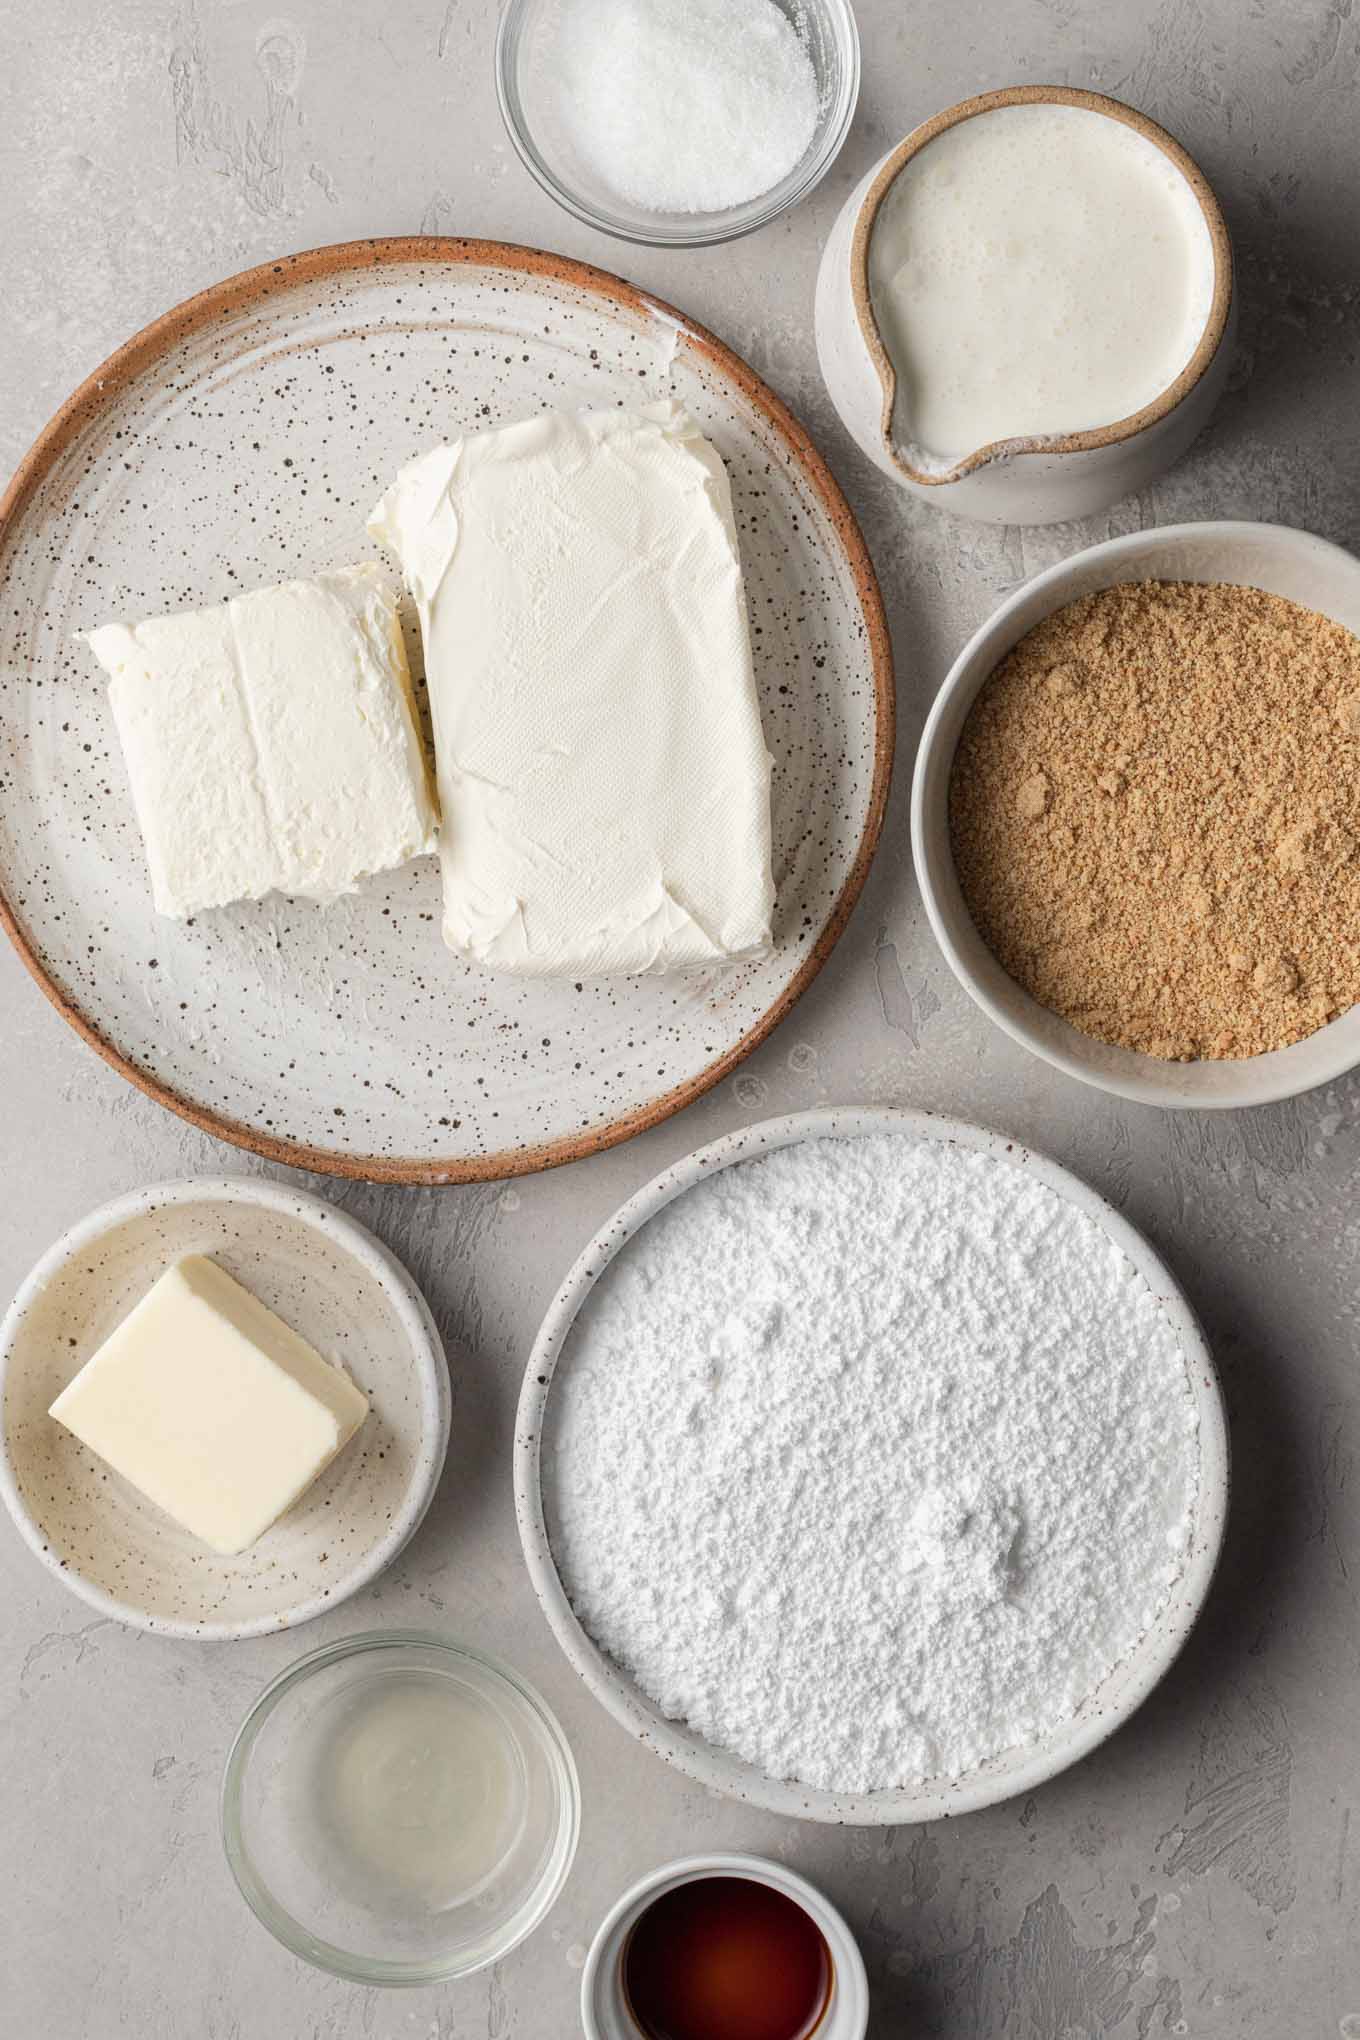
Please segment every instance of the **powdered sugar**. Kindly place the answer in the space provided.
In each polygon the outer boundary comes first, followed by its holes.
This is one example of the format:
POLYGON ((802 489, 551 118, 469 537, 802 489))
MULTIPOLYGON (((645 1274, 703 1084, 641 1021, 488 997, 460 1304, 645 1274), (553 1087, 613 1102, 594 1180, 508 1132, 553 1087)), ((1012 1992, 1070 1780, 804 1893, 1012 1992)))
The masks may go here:
POLYGON ((800 161, 813 137, 818 113, 818 87, 811 59, 792 22, 774 0, 563 0, 557 51, 562 111, 580 155, 611 190, 647 211, 713 212, 749 201, 778 184, 800 161))
POLYGON ((770 1774, 837 1791, 869 1791, 960 1775, 1068 1720, 1156 1619, 1185 1560, 1198 1478, 1197 1416, 1182 1352, 1162 1305, 1105 1229, 1022 1168, 935 1140, 873 1135, 803 1142, 717 1173, 656 1216, 605 1271, 577 1319, 561 1361, 545 1443, 545 1498, 558 1570, 583 1626, 665 1713, 770 1774))

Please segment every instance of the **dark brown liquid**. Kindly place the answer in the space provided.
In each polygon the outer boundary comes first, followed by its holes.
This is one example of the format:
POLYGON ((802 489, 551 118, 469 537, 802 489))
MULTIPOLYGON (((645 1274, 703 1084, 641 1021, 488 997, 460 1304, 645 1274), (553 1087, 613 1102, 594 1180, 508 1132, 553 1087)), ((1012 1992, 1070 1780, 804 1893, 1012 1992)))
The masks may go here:
POLYGON ((635 1924, 623 1952, 623 1984, 629 2008, 645 2040, 808 2040, 819 2025, 830 1996, 833 1972, 829 1950, 819 1927, 797 1902, 752 1878, 713 1875, 679 1885, 658 1898, 635 1924))

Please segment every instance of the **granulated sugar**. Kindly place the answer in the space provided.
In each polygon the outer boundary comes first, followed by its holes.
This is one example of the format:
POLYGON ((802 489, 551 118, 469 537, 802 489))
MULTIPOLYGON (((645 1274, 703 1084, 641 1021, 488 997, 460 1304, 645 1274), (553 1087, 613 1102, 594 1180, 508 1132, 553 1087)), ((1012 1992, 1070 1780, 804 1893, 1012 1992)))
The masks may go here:
POLYGON ((812 139, 818 115, 818 88, 811 59, 790 18, 771 0, 564 0, 556 51, 563 116, 582 157, 611 190, 645 210, 696 213, 724 210, 768 191, 796 166, 812 139))
POLYGON ((1020 1167, 936 1141, 878 1135, 805 1142, 717 1173, 655 1217, 606 1270, 569 1336, 545 1444, 545 1492, 557 1566, 582 1625, 666 1713, 773 1776, 849 1793, 955 1776, 1068 1720, 1156 1619, 1185 1560, 1198 1480, 1197 1418, 1182 1352, 1160 1303, 1106 1231, 1020 1167))

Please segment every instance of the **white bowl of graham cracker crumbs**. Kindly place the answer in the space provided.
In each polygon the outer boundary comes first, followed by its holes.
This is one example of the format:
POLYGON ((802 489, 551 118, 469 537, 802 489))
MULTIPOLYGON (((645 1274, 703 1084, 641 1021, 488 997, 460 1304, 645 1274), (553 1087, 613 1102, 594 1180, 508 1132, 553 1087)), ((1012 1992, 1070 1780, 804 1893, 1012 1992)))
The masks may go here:
POLYGON ((1269 1103, 1314 1089, 1360 1064, 1360 692, 1355 687, 1360 629, 1360 561, 1327 541, 1283 526, 1218 520, 1141 532, 1095 546, 1033 578, 1009 597, 959 654, 933 706, 918 752, 912 799, 913 856, 928 916, 948 963, 969 995, 1010 1037, 1070 1076, 1121 1097, 1171 1108, 1222 1109, 1269 1103))

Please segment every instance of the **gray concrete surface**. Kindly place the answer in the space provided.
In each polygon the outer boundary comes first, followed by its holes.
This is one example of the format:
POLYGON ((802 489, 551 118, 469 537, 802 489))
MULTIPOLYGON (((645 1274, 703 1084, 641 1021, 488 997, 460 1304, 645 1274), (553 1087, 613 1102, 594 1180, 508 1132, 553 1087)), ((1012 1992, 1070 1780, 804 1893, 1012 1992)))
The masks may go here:
MULTIPOLYGON (((1115 1106, 1026 1060, 971 1011, 933 951, 909 870, 905 803, 915 736, 952 651, 1008 587, 1081 543, 1159 520, 1222 514, 1288 521, 1360 547, 1360 8, 1326 0, 860 0, 866 85, 842 162, 815 201, 755 239, 708 253, 666 255, 614 246, 558 213, 523 173, 501 134, 492 91, 493 0, 185 0, 2 0, 0 183, 7 260, 0 328, 0 461, 8 469, 68 389, 131 330, 185 294, 271 254, 356 235, 430 228, 535 241, 615 267, 687 308, 745 353, 802 413, 861 513, 893 613, 903 731, 891 818, 866 896, 823 979, 744 1071, 677 1121, 606 1157, 511 1186, 428 1192, 319 1184, 406 1257, 447 1334, 457 1393, 455 1441, 440 1501, 411 1551, 374 1591, 304 1634, 221 1650, 174 1645, 89 1619, 1 1527, 0 2030, 18 2040, 278 2040, 571 2034, 584 1944, 617 1889, 660 1858, 704 1844, 774 1851, 824 1883, 860 1931, 875 1985, 875 2034, 962 2040, 1147 2040, 1151 2035, 1360 2037, 1360 1482, 1359 1079, 1278 1108, 1214 1119, 1115 1106), (1230 1396, 1238 1477, 1225 1566, 1200 1632, 1159 1694, 1112 1744, 1029 1800, 928 1829, 856 1833, 800 1827, 719 1802, 662 1770, 593 1706, 557 1654, 521 1570, 507 1483, 511 1411, 529 1341, 561 1270, 598 1220, 673 1155, 744 1119, 829 1100, 925 1103, 1013 1130, 1101 1187, 1166 1253, 1207 1322, 1230 1396), (1209 434, 1159 488, 1088 525, 1033 533, 972 528, 902 499, 852 451, 820 391, 810 328, 817 250, 841 197, 873 158, 920 117, 982 87, 1025 79, 1091 84, 1125 96, 1171 125, 1216 180, 1237 242, 1246 324, 1232 391, 1209 434), (461 1986, 414 1994, 361 1992, 308 1971, 275 1946, 237 1901, 218 1848, 215 1795, 225 1743, 258 1686, 304 1646, 364 1624, 431 1623, 501 1651, 543 1686, 581 1758, 586 1815, 578 1865, 550 1922, 504 1965, 461 1986)), ((253 1165, 146 1103, 79 1045, 6 952, 0 959, 5 1052, 0 1286, 7 1295, 55 1234, 98 1201, 152 1178, 253 1165)))

